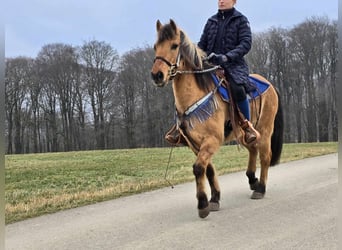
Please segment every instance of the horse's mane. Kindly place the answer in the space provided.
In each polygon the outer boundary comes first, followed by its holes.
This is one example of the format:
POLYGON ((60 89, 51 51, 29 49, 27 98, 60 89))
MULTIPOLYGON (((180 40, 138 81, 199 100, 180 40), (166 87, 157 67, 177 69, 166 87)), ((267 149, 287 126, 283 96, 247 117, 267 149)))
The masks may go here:
MULTIPOLYGON (((186 67, 190 69, 188 70, 199 71, 213 66, 202 60, 206 57, 206 53, 202 50, 194 43, 192 42, 184 31, 179 29, 175 30, 171 24, 167 24, 159 31, 157 43, 161 43, 166 40, 170 40, 174 39, 178 35, 180 35, 181 41, 179 50, 186 67)), ((212 84, 211 77, 209 73, 202 73, 200 74, 195 74, 196 80, 199 87, 204 90, 209 90, 212 84)))
MULTIPOLYGON (((205 61, 202 60, 206 57, 206 53, 195 44, 196 43, 191 42, 191 41, 184 31, 180 30, 181 37, 180 52, 184 61, 185 65, 195 71, 199 71, 213 66, 211 65, 210 65, 205 61)), ((201 89, 205 90, 209 90, 211 85, 212 85, 212 81, 211 77, 209 73, 203 73, 199 74, 195 74, 195 77, 198 85, 201 89)))
POLYGON ((182 56, 182 58, 187 66, 194 70, 202 70, 203 68, 203 59, 206 55, 204 51, 203 51, 195 44, 191 42, 189 38, 184 31, 180 30, 181 37, 180 52, 182 56))

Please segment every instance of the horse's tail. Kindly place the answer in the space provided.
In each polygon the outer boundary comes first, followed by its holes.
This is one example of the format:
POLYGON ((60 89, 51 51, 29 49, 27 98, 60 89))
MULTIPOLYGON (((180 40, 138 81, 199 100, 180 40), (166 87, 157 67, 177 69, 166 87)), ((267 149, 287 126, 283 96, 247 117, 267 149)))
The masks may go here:
POLYGON ((270 166, 273 166, 279 163, 280 158, 282 150, 283 142, 284 122, 283 113, 283 109, 278 90, 275 88, 278 98, 278 109, 275 117, 274 124, 274 128, 273 133, 271 139, 271 147, 272 155, 270 163, 270 166))

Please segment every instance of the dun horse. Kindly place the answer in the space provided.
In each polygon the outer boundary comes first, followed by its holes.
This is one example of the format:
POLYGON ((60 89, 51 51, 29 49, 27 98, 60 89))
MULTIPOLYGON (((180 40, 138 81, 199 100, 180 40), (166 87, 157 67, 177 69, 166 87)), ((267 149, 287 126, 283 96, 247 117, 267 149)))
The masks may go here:
POLYGON ((232 102, 228 102, 220 95, 221 83, 216 82, 212 72, 213 66, 202 60, 207 56, 195 44, 191 42, 186 34, 171 19, 169 24, 162 25, 158 19, 156 26, 157 30, 157 40, 154 47, 155 51, 155 58, 151 73, 151 75, 157 87, 162 87, 171 82, 172 84, 177 116, 175 131, 181 134, 181 141, 192 149, 197 157, 193 167, 193 171, 196 181, 199 217, 204 218, 211 212, 219 210, 220 189, 216 172, 212 162, 212 158, 222 144, 234 140, 238 141, 249 150, 249 159, 246 173, 252 193, 251 199, 262 199, 265 193, 269 167, 278 163, 282 151, 283 123, 282 109, 278 93, 271 83, 261 76, 253 73, 250 78, 267 86, 263 93, 251 98, 250 102, 251 110, 251 121, 260 134, 260 141, 254 145, 247 145, 243 139, 243 130, 235 124, 234 113, 237 114, 233 108, 232 102), (259 179, 255 177, 257 157, 259 153, 261 169, 259 179), (205 189, 205 182, 207 178, 211 189, 211 197, 209 202, 205 189), (228 120, 233 125, 230 133, 226 132, 228 120))

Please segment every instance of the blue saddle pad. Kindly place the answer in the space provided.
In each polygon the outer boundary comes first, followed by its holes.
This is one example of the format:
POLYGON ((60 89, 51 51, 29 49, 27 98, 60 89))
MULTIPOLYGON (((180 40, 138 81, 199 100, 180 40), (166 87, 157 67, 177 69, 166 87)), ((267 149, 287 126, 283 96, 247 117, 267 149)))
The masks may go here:
MULTIPOLYGON (((269 84, 254 77, 250 76, 249 77, 250 83, 256 87, 256 90, 252 91, 253 92, 248 93, 251 98, 255 98, 259 96, 263 93, 268 89, 270 85, 269 84)), ((219 92, 223 100, 228 102, 229 100, 228 91, 226 87, 221 85, 220 85, 218 89, 219 92)), ((216 86, 218 86, 220 81, 216 74, 212 73, 211 75, 214 82, 216 86)))

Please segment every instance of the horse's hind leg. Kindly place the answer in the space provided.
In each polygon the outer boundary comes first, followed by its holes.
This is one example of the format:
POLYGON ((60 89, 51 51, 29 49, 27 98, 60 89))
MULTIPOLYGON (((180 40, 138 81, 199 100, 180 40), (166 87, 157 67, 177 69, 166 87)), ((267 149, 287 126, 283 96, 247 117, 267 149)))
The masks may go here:
POLYGON ((263 198, 266 191, 266 186, 268 175, 268 171, 270 164, 271 156, 271 152, 270 145, 271 144, 267 143, 262 145, 259 149, 259 153, 261 169, 260 174, 260 179, 259 183, 257 187, 253 193, 251 198, 254 199, 259 199, 263 198))
POLYGON ((255 193, 259 193, 261 190, 260 184, 258 178, 257 179, 255 175, 256 171, 256 162, 257 158, 258 150, 255 146, 249 146, 248 148, 249 154, 248 169, 247 167, 246 175, 247 175, 250 187, 250 189, 254 191, 251 198, 254 199, 256 198, 254 194, 255 193))
POLYGON ((220 191, 217 175, 215 171, 214 166, 210 163, 207 168, 206 174, 208 179, 211 190, 211 198, 209 204, 210 211, 218 211, 219 209, 220 191))
POLYGON ((250 189, 254 191, 251 197, 253 199, 261 199, 264 197, 266 190, 266 185, 268 174, 268 170, 270 163, 271 154, 270 145, 266 143, 260 143, 259 146, 259 153, 261 168, 260 177, 260 181, 255 177, 256 167, 257 150, 250 150, 250 156, 248 168, 246 174, 249 180, 250 189))

